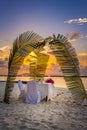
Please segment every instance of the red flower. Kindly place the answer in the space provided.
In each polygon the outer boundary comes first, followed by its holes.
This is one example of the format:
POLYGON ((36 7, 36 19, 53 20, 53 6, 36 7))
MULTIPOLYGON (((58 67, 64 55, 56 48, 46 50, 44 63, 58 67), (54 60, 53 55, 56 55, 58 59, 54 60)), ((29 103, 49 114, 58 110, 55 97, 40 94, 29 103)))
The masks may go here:
POLYGON ((50 83, 54 84, 54 80, 50 78, 46 79, 48 80, 45 80, 46 83, 50 83))

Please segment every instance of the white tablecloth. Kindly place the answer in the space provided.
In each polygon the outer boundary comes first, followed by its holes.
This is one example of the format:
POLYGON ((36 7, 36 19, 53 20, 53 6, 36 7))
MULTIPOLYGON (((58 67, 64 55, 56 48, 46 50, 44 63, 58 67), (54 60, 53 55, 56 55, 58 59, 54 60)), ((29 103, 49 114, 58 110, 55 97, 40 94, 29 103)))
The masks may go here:
MULTIPOLYGON (((55 92, 54 89, 55 87, 50 83, 37 83, 37 87, 41 94, 41 100, 45 98, 47 95, 47 100, 52 99, 53 96, 55 92)), ((18 100, 20 93, 20 89, 19 91, 18 83, 14 83, 14 88, 12 92, 12 96, 13 98, 17 98, 18 100)), ((23 84, 25 89, 25 95, 26 97, 27 85, 28 84, 23 84)))
POLYGON ((47 95, 47 100, 51 99, 50 100, 53 98, 54 92, 54 86, 50 83, 38 83, 37 86, 38 89, 41 93, 41 99, 44 99, 47 95))

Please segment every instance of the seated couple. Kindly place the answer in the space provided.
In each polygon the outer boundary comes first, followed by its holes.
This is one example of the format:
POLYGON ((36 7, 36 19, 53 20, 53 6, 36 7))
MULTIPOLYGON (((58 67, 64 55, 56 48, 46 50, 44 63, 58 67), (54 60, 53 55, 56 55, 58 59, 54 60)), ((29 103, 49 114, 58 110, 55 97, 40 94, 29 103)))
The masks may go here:
POLYGON ((28 81, 27 86, 27 90, 26 92, 23 84, 21 80, 18 81, 18 86, 20 90, 21 94, 20 92, 19 98, 24 99, 26 103, 35 104, 39 103, 41 100, 41 95, 40 91, 37 90, 37 86, 35 81, 34 80, 28 81))

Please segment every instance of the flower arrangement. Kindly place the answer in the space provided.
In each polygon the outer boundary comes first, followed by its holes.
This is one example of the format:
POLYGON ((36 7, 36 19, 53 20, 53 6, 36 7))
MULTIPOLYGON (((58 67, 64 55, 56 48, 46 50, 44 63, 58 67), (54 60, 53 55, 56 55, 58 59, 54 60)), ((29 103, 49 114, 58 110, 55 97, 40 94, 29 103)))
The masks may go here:
POLYGON ((45 80, 46 83, 50 83, 54 84, 54 80, 50 78, 49 78, 45 80))

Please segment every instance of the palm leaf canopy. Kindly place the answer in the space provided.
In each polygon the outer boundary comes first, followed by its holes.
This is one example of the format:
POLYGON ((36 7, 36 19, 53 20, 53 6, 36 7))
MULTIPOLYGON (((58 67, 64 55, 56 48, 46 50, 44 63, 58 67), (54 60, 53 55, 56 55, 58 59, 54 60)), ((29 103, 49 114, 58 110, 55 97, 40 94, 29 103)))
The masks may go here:
MULTIPOLYGON (((36 75, 37 77, 38 73, 43 75, 43 73, 41 73, 41 71, 45 73, 45 71, 49 57, 47 56, 46 58, 43 56, 46 56, 39 53, 44 50, 43 48, 48 41, 49 44, 51 49, 57 60, 65 79, 67 86, 71 92, 75 100, 82 102, 85 97, 87 97, 87 95, 84 86, 80 77, 79 64, 75 49, 72 46, 70 42, 68 42, 67 38, 62 35, 59 34, 57 37, 54 35, 51 37, 44 39, 40 36, 35 33, 31 32, 27 32, 22 34, 14 41, 12 50, 10 52, 8 67, 8 74, 6 86, 5 90, 5 94, 4 101, 7 103, 11 102, 10 101, 11 93, 13 89, 14 86, 13 85, 11 77, 14 77, 14 81, 20 67, 23 63, 24 58, 31 52, 34 51, 32 52, 36 53, 38 62, 37 61, 38 66, 37 64, 38 71, 35 72, 33 67, 33 63, 31 61, 31 73, 32 71, 36 73, 35 75, 36 75), (42 63, 42 58, 40 57, 44 57, 46 60, 46 62, 44 62, 44 67, 41 67, 43 63, 39 64, 41 60, 42 63), (39 67, 40 66, 40 69, 39 67)), ((36 64, 35 62, 34 65, 36 64)))
POLYGON ((9 58, 8 69, 12 68, 10 67, 12 64, 12 62, 15 62, 18 63, 16 62, 17 58, 21 58, 22 57, 23 58, 35 49, 38 49, 36 48, 42 45, 44 46, 44 44, 42 44, 43 38, 35 33, 31 32, 26 32, 22 34, 18 37, 16 39, 13 43, 13 48, 11 49, 9 58))
POLYGON ((49 43, 50 45, 51 50, 52 48, 53 53, 55 56, 58 62, 62 72, 67 85, 67 86, 71 92, 75 100, 79 101, 80 102, 84 101, 83 100, 87 95, 85 89, 85 88, 80 77, 79 61, 78 60, 75 49, 72 46, 70 42, 68 42, 68 39, 62 35, 60 34, 56 37, 57 36, 53 35, 53 40, 49 43))
POLYGON ((43 48, 45 44, 44 39, 42 37, 35 33, 31 32, 26 32, 22 34, 18 37, 16 39, 13 43, 13 47, 10 51, 8 66, 8 74, 6 86, 5 91, 4 101, 8 103, 9 103, 9 98, 10 100, 11 93, 13 89, 13 85, 12 80, 15 80, 16 74, 17 76, 18 71, 20 68, 20 67, 23 63, 25 56, 26 56, 31 52, 37 50, 38 47, 38 51, 37 53, 45 49, 43 49, 43 48), (11 78, 12 77, 14 78, 11 78))

